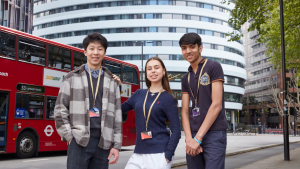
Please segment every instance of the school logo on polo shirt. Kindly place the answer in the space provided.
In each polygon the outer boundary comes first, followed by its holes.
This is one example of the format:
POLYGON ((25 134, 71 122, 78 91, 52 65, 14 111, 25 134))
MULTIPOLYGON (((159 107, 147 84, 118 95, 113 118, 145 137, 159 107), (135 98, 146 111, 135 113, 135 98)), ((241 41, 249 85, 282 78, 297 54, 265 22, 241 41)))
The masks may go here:
POLYGON ((210 76, 205 72, 201 77, 201 79, 200 84, 204 86, 211 84, 210 83, 210 76))

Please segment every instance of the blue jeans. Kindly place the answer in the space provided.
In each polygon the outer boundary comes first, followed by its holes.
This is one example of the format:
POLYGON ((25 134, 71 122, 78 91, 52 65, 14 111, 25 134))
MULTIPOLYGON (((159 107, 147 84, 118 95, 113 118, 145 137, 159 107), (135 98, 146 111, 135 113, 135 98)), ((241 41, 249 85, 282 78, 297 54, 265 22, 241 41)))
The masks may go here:
MULTIPOLYGON (((225 130, 223 131, 208 131, 205 136, 204 135, 202 142, 203 142, 201 145, 203 149, 203 153, 201 153, 195 156, 191 156, 187 154, 186 153, 187 167, 189 169, 224 169, 225 167, 225 160, 227 141, 227 135, 225 130)), ((196 134, 197 133, 192 133, 193 138, 196 134)))
POLYGON ((105 150, 98 147, 99 142, 101 138, 96 138, 90 137, 89 143, 88 143, 87 147, 83 147, 77 144, 75 139, 72 139, 71 143, 68 148, 67 153, 67 169, 96 169, 94 168, 101 169, 108 169, 108 156, 110 152, 110 150, 105 150))

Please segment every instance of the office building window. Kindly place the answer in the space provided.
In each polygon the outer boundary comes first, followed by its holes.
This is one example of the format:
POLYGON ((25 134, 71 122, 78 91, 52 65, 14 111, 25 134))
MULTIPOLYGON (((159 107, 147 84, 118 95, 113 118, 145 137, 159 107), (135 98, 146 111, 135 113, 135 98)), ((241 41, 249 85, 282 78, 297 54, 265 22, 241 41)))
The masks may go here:
POLYGON ((172 81, 177 82, 181 82, 181 80, 185 73, 181 72, 168 72, 168 78, 170 82, 174 82, 172 81))
POLYGON ((182 95, 181 90, 172 90, 172 94, 174 95, 176 99, 181 100, 182 100, 182 95))

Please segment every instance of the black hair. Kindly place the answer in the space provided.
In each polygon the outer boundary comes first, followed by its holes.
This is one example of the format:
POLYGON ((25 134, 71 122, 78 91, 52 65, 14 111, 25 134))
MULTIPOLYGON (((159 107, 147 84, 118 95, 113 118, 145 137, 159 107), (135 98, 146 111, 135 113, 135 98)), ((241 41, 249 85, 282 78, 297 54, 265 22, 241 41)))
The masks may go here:
POLYGON ((202 41, 200 36, 196 33, 187 33, 183 35, 180 39, 179 43, 180 47, 182 45, 188 45, 190 44, 195 45, 197 42, 199 48, 201 44, 202 46, 202 41))
POLYGON ((108 44, 108 43, 106 38, 99 33, 97 32, 93 32, 95 33, 91 33, 87 35, 83 41, 83 46, 85 51, 86 50, 88 46, 91 42, 97 42, 101 44, 105 49, 106 52, 108 44))

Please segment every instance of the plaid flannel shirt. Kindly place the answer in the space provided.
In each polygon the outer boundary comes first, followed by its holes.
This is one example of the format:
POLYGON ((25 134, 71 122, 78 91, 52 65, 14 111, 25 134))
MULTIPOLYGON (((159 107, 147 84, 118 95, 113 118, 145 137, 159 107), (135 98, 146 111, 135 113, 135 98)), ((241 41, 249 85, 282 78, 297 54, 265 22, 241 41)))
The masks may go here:
MULTIPOLYGON (((73 137, 79 145, 86 147, 89 141, 90 135, 89 99, 89 94, 87 76, 84 67, 86 65, 82 65, 65 76, 57 98, 54 113, 55 123, 58 134, 60 135, 63 141, 70 141, 73 137)), ((122 116, 120 95, 119 84, 112 77, 112 73, 108 69, 104 67, 104 73, 103 92, 102 105, 101 128, 101 134, 100 141, 98 146, 103 149, 107 150, 112 148, 121 149, 122 143, 122 116)))

